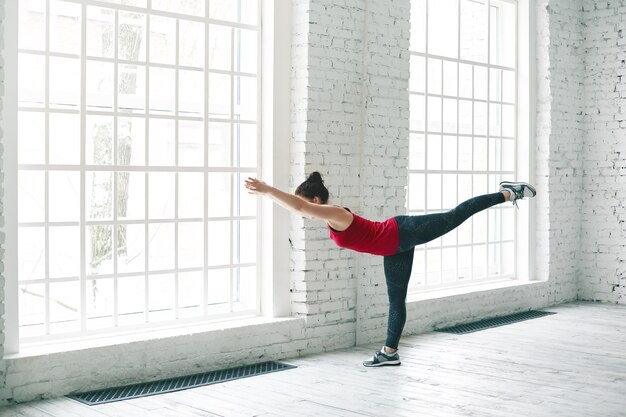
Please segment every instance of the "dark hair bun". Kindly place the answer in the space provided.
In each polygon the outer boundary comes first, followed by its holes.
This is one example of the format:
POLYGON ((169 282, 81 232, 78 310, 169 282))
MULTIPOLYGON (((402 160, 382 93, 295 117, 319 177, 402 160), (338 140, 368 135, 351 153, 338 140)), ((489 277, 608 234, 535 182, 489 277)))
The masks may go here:
POLYGON ((307 181, 314 183, 323 183, 323 181, 320 173, 316 171, 312 173, 311 173, 308 178, 307 181))

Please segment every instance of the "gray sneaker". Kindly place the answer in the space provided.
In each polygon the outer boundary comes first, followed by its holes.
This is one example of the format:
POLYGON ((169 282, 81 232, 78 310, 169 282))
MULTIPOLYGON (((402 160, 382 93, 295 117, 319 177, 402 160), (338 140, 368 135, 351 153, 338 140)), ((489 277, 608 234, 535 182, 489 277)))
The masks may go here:
POLYGON ((390 366, 396 366, 401 364, 399 355, 397 351, 393 354, 389 355, 384 353, 381 349, 374 354, 371 360, 364 361, 363 365, 367 367, 390 366))
POLYGON ((517 208, 517 201, 526 197, 531 198, 536 195, 536 189, 531 185, 527 183, 523 182, 511 182, 505 181, 500 183, 500 191, 509 191, 511 195, 510 200, 517 208))

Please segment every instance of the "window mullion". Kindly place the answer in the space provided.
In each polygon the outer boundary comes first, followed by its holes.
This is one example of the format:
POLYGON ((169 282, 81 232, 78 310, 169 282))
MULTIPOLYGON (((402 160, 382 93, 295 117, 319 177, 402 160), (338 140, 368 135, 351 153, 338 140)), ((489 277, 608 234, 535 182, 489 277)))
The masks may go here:
POLYGON ((179 319, 179 307, 178 303, 179 297, 179 276, 178 269, 179 247, 179 224, 178 220, 179 206, 179 173, 178 169, 179 161, 179 123, 178 119, 179 113, 180 101, 179 79, 180 73, 178 68, 179 62, 179 31, 180 21, 176 18, 175 43, 175 62, 176 66, 175 73, 175 106, 174 111, 177 118, 174 127, 175 164, 176 168, 174 186, 175 184, 174 197, 174 259, 174 314, 175 319, 179 319))
MULTIPOLYGON (((150 252, 149 254, 150 230, 148 221, 149 217, 149 185, 150 177, 148 171, 146 171, 144 184, 145 196, 145 218, 144 249, 145 257, 144 280, 144 319, 145 323, 149 323, 149 308, 150 304, 149 293, 150 285, 149 262, 150 252)), ((150 28, 150 15, 146 13, 146 59, 145 108, 145 155, 146 167, 150 167, 150 161, 149 157, 150 153, 149 149, 150 141, 149 142, 150 132, 149 116, 150 110, 150 28)), ((147 7, 150 11, 152 0, 147 0, 147 7)))

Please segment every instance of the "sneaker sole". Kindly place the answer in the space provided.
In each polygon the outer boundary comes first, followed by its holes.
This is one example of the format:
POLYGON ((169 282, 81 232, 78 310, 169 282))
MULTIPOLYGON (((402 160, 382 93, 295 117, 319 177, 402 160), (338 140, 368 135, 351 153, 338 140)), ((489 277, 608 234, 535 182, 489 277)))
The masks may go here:
POLYGON ((397 361, 388 361, 382 362, 375 364, 365 364, 364 362, 363 366, 367 367, 371 367, 390 366, 396 366, 401 365, 401 361, 399 360, 395 360, 397 361))
MULTIPOLYGON (((523 182, 522 182, 533 194, 532 198, 533 197, 536 196, 537 193, 535 188, 531 185, 527 183, 523 182)), ((519 182, 502 182, 498 185, 500 185, 500 187, 507 186, 513 186, 517 184, 519 184, 519 182)))

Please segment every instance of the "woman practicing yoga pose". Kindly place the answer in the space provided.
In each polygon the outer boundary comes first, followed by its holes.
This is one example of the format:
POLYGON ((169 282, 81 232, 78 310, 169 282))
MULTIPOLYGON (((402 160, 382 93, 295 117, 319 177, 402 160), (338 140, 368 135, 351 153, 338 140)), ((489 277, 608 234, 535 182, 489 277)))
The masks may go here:
POLYGON ((340 247, 371 254, 384 256, 384 270, 389 301, 389 311, 386 344, 369 360, 362 363, 366 366, 400 365, 400 359, 397 351, 399 341, 406 319, 405 301, 412 267, 415 246, 423 244, 442 236, 460 225, 471 216, 492 206, 509 201, 516 205, 517 200, 536 196, 536 190, 529 184, 522 182, 501 182, 499 192, 480 196, 469 199, 448 212, 413 216, 402 215, 393 217, 383 222, 376 222, 365 219, 353 213, 349 209, 327 204, 329 194, 318 172, 313 172, 296 190, 294 195, 279 190, 257 179, 249 178, 244 183, 250 193, 268 196, 277 203, 289 210, 309 218, 323 220, 329 228, 330 238, 340 247))

